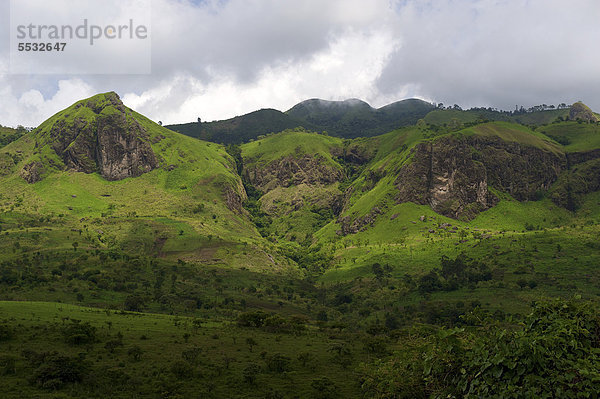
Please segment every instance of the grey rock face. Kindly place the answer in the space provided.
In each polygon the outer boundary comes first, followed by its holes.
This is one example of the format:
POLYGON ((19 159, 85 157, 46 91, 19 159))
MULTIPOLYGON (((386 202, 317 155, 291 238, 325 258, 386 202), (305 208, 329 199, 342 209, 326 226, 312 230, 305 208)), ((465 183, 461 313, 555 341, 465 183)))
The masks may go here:
POLYGON ((401 169, 396 180, 398 190, 397 203, 412 202, 430 206, 434 211, 453 218, 472 219, 480 212, 494 206, 498 201, 497 197, 489 190, 489 186, 506 193, 521 201, 535 199, 538 192, 547 191, 551 184, 557 180, 559 173, 566 167, 566 160, 563 154, 557 154, 534 147, 519 144, 498 139, 474 136, 474 137, 451 137, 417 145, 412 151, 413 161, 401 169))

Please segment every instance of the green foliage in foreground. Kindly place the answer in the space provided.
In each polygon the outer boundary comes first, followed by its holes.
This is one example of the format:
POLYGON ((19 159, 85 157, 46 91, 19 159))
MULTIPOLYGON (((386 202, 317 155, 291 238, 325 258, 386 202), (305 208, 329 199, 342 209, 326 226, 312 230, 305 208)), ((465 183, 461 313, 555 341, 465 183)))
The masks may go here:
POLYGON ((384 398, 408 398, 425 397, 448 398, 595 398, 598 394, 597 388, 600 383, 600 316, 596 307, 591 303, 575 299, 570 301, 556 300, 539 302, 534 305, 533 310, 520 325, 502 328, 489 320, 479 319, 477 312, 463 317, 481 325, 475 328, 442 329, 430 342, 422 356, 401 354, 388 360, 375 363, 374 367, 364 366, 363 390, 369 397, 384 398))

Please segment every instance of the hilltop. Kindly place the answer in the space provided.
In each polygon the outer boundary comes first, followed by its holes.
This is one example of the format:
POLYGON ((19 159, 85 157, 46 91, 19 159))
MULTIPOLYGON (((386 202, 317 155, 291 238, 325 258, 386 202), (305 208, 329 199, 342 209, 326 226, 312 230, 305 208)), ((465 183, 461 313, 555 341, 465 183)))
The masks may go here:
POLYGON ((373 108, 364 101, 353 99, 342 101, 329 101, 317 99, 312 99, 301 102, 284 113, 273 109, 264 109, 223 121, 190 123, 165 126, 186 135, 220 143, 229 144, 234 143, 238 144, 250 141, 264 135, 298 127, 302 127, 308 130, 326 132, 330 135, 343 138, 369 137, 387 132, 396 128, 413 124, 435 108, 432 104, 416 99, 409 99, 393 103, 378 109, 373 108))
MULTIPOLYGON (((36 129, 0 150, 0 162, 2 227, 7 231, 25 223, 36 227, 20 238, 20 245, 29 250, 55 250, 55 241, 62 248, 69 248, 74 241, 82 249, 118 249, 135 254, 190 259, 211 264, 222 262, 220 251, 225 251, 233 257, 227 263, 250 266, 260 258, 260 267, 273 267, 279 270, 277 256, 267 255, 264 248, 268 247, 245 216, 242 206, 246 196, 240 177, 236 172, 234 161, 222 147, 178 134, 160 126, 123 105, 116 93, 105 93, 78 102, 48 119, 36 129), (44 239, 33 238, 44 231, 44 239), (242 251, 252 256, 240 256, 242 251)), ((0 246, 5 252, 13 243, 5 239, 0 246)))

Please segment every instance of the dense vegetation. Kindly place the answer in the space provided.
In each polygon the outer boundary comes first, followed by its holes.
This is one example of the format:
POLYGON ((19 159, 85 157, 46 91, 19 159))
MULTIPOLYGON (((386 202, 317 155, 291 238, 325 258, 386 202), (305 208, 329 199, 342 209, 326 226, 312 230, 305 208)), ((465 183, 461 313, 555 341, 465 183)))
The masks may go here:
POLYGON ((397 128, 414 124, 435 107, 431 104, 415 99, 401 101, 376 109, 359 100, 335 101, 327 101, 314 99, 299 103, 284 113, 273 109, 265 109, 222 121, 202 122, 200 118, 198 122, 166 126, 170 129, 189 136, 224 144, 239 144, 258 139, 265 135, 299 127, 328 134, 333 136, 346 138, 369 137, 388 132, 397 128))

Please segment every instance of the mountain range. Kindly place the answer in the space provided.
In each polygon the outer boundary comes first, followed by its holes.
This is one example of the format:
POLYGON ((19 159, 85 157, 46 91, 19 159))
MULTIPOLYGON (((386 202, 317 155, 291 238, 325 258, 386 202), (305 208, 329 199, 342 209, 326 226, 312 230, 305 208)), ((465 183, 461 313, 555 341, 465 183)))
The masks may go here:
POLYGON ((285 112, 278 111, 273 109, 264 109, 223 121, 190 123, 166 126, 170 129, 189 136, 226 144, 247 142, 260 136, 281 131, 292 128, 301 127, 311 131, 326 132, 331 136, 348 138, 369 137, 384 133, 400 127, 414 124, 435 108, 435 106, 422 100, 414 99, 399 101, 378 109, 373 108, 365 102, 357 99, 353 99, 342 101, 329 101, 318 99, 312 99, 301 102, 285 112))

